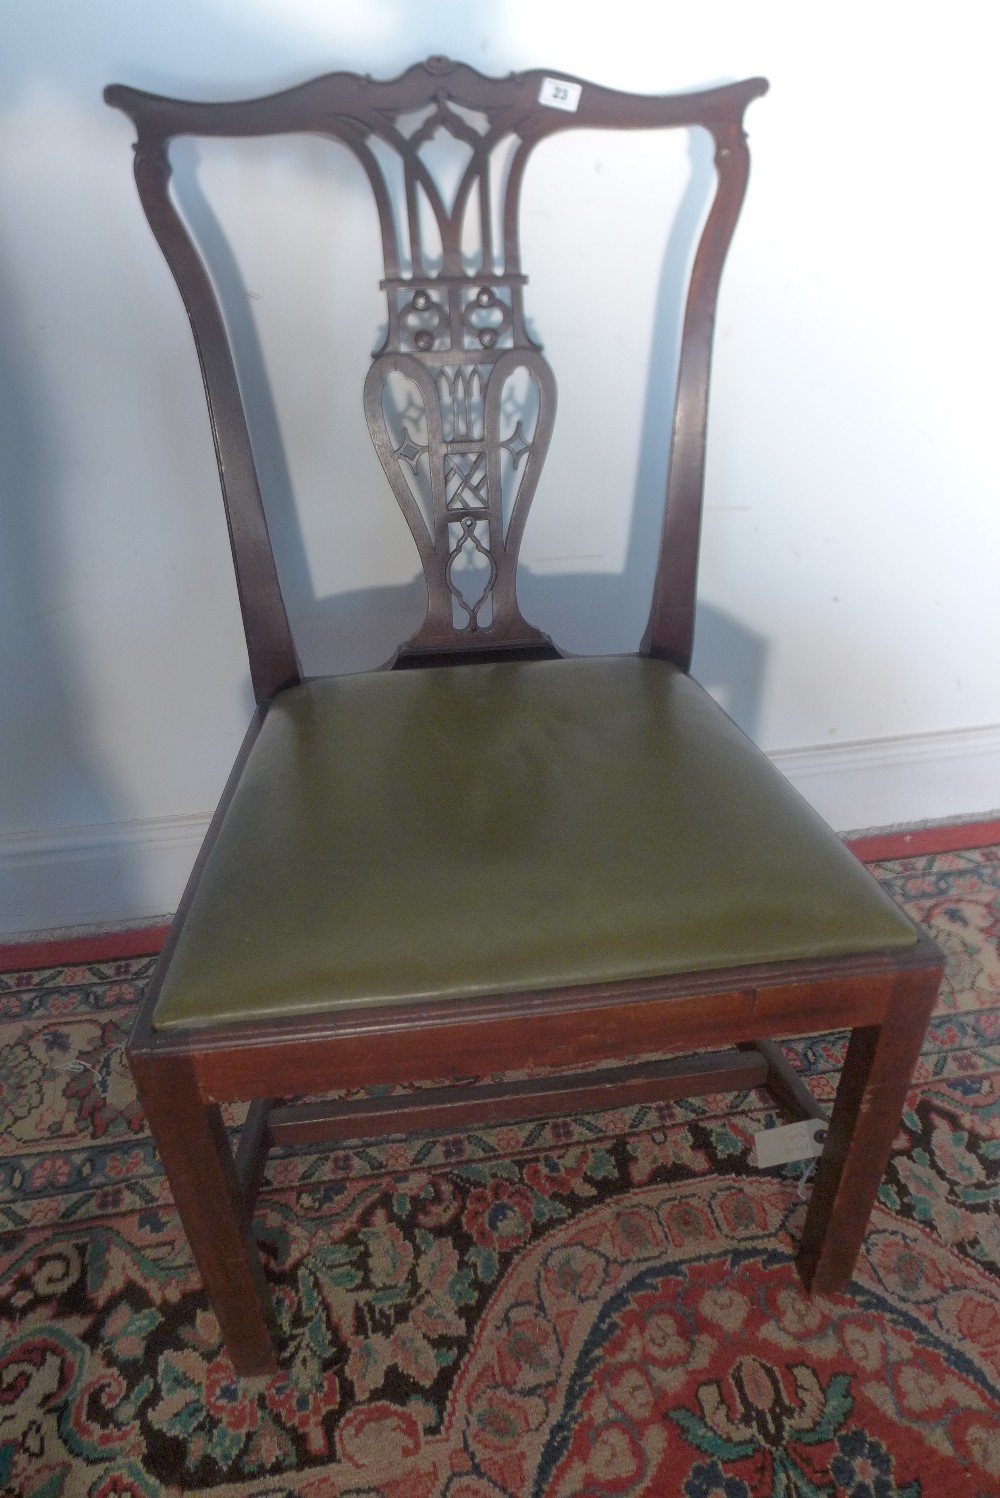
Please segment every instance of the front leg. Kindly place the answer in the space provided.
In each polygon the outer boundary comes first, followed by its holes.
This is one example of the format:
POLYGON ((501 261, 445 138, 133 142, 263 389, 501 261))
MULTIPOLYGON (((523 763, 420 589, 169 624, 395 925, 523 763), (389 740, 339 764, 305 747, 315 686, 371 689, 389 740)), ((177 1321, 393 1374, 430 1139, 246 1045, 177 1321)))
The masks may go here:
POLYGON ((162 1161, 182 1224, 235 1369, 246 1376, 278 1372, 274 1346, 276 1323, 261 1261, 251 1231, 248 1211, 218 1105, 204 1101, 190 1057, 143 1055, 128 1057, 148 1123, 162 1161))
POLYGON ((899 974, 881 1024, 856 1027, 852 1032, 807 1215, 797 1261, 800 1274, 808 1290, 829 1294, 848 1288, 888 1161, 941 977, 940 968, 899 974))

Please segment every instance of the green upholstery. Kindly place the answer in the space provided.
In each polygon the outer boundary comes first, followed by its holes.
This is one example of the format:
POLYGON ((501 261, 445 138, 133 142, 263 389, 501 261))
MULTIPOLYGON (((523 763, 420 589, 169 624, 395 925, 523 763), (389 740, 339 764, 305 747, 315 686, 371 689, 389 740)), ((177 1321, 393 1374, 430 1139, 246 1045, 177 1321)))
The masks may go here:
POLYGON ((836 837, 696 683, 665 662, 631 657, 436 668, 320 680, 288 689, 271 706, 206 867, 163 984, 154 1022, 157 1029, 332 1011, 343 1007, 526 990, 797 958, 906 947, 916 941, 916 930, 836 837))

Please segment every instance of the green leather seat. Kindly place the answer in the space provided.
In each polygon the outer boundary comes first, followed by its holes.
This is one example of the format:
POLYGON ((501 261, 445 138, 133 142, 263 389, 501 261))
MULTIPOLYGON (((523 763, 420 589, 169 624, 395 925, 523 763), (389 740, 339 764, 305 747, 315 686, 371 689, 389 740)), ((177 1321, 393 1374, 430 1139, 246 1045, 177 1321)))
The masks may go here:
POLYGON ((696 683, 665 661, 627 657, 386 672, 308 682, 281 693, 270 708, 201 879, 164 983, 153 1023, 157 1029, 330 1012, 344 1007, 445 999, 901 947, 915 943, 915 929, 840 841, 696 683))

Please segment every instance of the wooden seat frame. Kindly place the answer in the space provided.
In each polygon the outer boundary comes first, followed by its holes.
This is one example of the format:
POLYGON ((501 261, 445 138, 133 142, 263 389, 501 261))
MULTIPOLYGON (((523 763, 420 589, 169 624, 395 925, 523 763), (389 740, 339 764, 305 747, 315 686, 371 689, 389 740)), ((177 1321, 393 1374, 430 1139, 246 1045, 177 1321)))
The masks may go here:
POLYGON ((794 1116, 823 1116, 774 1043, 778 1038, 845 1028, 852 1031, 796 1260, 805 1286, 828 1293, 849 1285, 941 978, 942 955, 925 934, 905 949, 567 988, 374 1008, 260 1023, 157 1030, 157 999, 202 870, 270 701, 302 678, 278 583, 234 360, 211 279, 169 194, 169 143, 178 135, 246 137, 299 132, 327 135, 351 148, 370 177, 382 223, 390 327, 366 387, 366 412, 380 458, 419 547, 428 587, 428 616, 393 664, 558 657, 553 643, 520 616, 515 589, 517 547, 552 425, 552 377, 524 324, 517 228, 518 192, 529 153, 542 138, 567 128, 705 128, 715 140, 716 190, 693 262, 682 332, 662 543, 643 653, 689 668, 692 645, 712 335, 720 276, 748 179, 743 110, 768 87, 761 78, 675 97, 633 96, 538 71, 495 80, 438 57, 387 83, 340 73, 261 99, 229 104, 191 104, 112 85, 105 97, 136 123, 135 172, 142 203, 188 309, 201 364, 219 465, 258 709, 190 880, 129 1046, 129 1063, 187 1235, 237 1371, 256 1375, 277 1370, 276 1321, 250 1225, 269 1146, 351 1139, 388 1132, 433 1130, 763 1086, 794 1116), (471 478, 454 425, 445 433, 438 420, 441 371, 454 382, 456 366, 478 370, 490 464, 504 446, 521 475, 509 521, 503 519, 498 466, 471 478), (472 159, 450 210, 427 171, 419 146, 441 127, 465 142, 472 159), (529 1069, 588 1068, 510 1083, 429 1087, 388 1097, 294 1104, 323 1093, 529 1069), (496 417, 505 360, 527 371, 538 395, 534 426, 501 436, 496 417), (427 441, 388 422, 383 394, 395 371, 421 388, 427 414, 427 441), (501 137, 513 140, 500 233, 490 238, 489 155, 501 137), (372 142, 389 143, 403 160, 407 202, 396 220, 372 142), (487 560, 485 595, 470 598, 456 581, 456 559, 471 545, 487 560), (477 192, 485 247, 480 265, 469 268, 461 234, 477 192), (403 469, 416 450, 435 474, 424 512, 403 469), (235 1156, 230 1148, 219 1105, 251 1100, 235 1156), (441 231, 436 261, 421 247, 420 197, 441 231), (633 1063, 640 1053, 674 1058, 633 1063))

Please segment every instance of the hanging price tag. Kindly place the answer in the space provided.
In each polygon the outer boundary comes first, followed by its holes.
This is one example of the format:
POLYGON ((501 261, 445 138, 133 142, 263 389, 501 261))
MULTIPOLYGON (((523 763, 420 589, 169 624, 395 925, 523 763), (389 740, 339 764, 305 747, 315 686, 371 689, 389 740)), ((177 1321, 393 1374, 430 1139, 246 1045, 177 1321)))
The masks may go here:
POLYGON ((758 1132, 754 1137, 758 1168, 762 1169, 790 1162, 815 1158, 821 1155, 827 1134, 826 1121, 819 1119, 808 1119, 788 1125, 775 1127, 758 1132))

